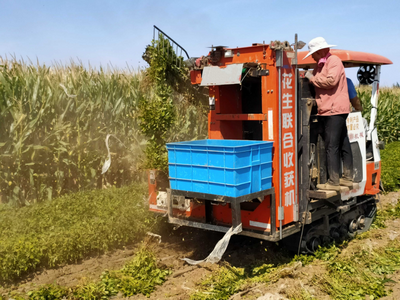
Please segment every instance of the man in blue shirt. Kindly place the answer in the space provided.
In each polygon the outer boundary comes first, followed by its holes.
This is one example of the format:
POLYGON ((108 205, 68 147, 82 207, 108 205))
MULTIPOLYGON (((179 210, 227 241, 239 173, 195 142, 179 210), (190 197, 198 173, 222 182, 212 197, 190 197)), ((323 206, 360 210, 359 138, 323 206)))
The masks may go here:
POLYGON ((345 78, 347 79, 348 91, 350 101, 352 105, 356 111, 361 111, 363 110, 361 102, 358 97, 357 94, 357 92, 353 83, 350 78, 345 78))

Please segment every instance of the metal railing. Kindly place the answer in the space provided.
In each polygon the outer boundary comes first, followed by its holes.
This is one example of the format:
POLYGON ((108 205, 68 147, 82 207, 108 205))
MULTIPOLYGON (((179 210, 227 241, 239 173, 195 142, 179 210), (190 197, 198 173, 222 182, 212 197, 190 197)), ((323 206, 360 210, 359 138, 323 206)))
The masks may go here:
MULTIPOLYGON (((181 59, 177 60, 179 59, 177 58, 182 56, 183 51, 186 55, 188 60, 190 58, 186 50, 176 42, 164 32, 156 26, 154 24, 153 31, 153 39, 157 45, 158 50, 161 51, 161 46, 164 55, 164 51, 168 51, 168 55, 170 47, 165 47, 164 45, 164 41, 162 41, 162 47, 160 44, 160 40, 161 42, 160 36, 161 36, 165 39, 163 40, 168 40, 173 51, 175 52, 176 56, 176 65, 178 65, 179 60, 179 68, 181 63, 181 59)), ((171 53, 171 56, 173 56, 173 53, 171 53)))

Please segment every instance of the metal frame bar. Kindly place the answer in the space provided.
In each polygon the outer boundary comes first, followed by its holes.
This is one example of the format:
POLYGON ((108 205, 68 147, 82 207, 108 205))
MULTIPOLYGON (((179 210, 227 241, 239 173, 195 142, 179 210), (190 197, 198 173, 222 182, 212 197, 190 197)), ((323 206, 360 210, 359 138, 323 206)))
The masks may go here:
POLYGON ((212 194, 203 193, 187 191, 170 189, 171 193, 172 194, 178 196, 184 196, 188 198, 194 198, 214 201, 228 203, 239 202, 243 202, 251 200, 257 198, 261 198, 261 201, 263 201, 263 198, 268 195, 275 194, 275 190, 276 189, 272 188, 270 189, 261 191, 249 194, 243 196, 235 197, 224 196, 212 194))
POLYGON ((282 230, 280 229, 277 235, 276 226, 276 205, 275 188, 270 189, 237 197, 220 196, 218 195, 194 192, 178 190, 167 189, 168 196, 167 199, 167 209, 169 222, 175 224, 183 226, 188 226, 203 229, 224 232, 229 231, 228 227, 193 221, 173 217, 172 196, 183 196, 187 198, 193 198, 224 203, 230 203, 232 211, 232 226, 235 227, 241 223, 241 214, 240 203, 248 201, 257 198, 262 202, 267 195, 270 195, 270 218, 271 228, 269 232, 261 233, 247 229, 245 229, 239 234, 271 241, 277 241, 288 235, 293 234, 293 230, 298 230, 292 226, 282 230))
POLYGON ((274 236, 275 236, 276 232, 276 196, 274 192, 272 195, 271 193, 271 204, 270 208, 271 216, 271 235, 274 236))
POLYGON ((282 161, 281 156, 282 158, 282 87, 281 72, 283 56, 282 50, 278 50, 282 53, 279 54, 281 58, 281 63, 278 67, 278 90, 279 112, 279 145, 279 206, 278 211, 279 227, 280 237, 282 240, 282 219, 280 215, 282 212, 282 161))
MULTIPOLYGON (((297 202, 297 206, 295 203, 294 205, 297 211, 293 213, 294 217, 294 221, 298 221, 299 219, 299 209, 300 205, 299 204, 300 200, 298 196, 298 176, 299 178, 298 167, 298 128, 296 128, 295 133, 295 198, 297 202)), ((298 98, 298 74, 297 59, 298 59, 297 55, 298 37, 297 32, 295 35, 295 90, 295 112, 296 124, 298 124, 298 107, 299 103, 298 98)))
POLYGON ((379 83, 380 79, 381 67, 380 65, 376 65, 375 72, 374 81, 372 85, 372 89, 371 98, 370 103, 371 101, 371 109, 370 118, 369 129, 367 135, 367 139, 370 140, 372 139, 371 134, 375 127, 375 123, 377 115, 377 110, 379 91, 379 83))
POLYGON ((259 113, 261 114, 217 114, 215 118, 216 121, 221 121, 225 120, 232 121, 266 121, 267 119, 267 114, 259 113))
MULTIPOLYGON (((156 26, 154 24, 153 33, 153 41, 155 38, 155 30, 156 30, 161 33, 172 42, 177 46, 177 51, 178 49, 178 47, 185 53, 188 59, 190 59, 190 58, 186 50, 170 37, 164 32, 156 26)), ((176 52, 177 57, 178 56, 178 52, 176 52)), ((173 47, 172 48, 173 50, 173 47)))
MULTIPOLYGON (((230 227, 221 226, 203 223, 191 221, 186 220, 172 217, 170 217, 169 220, 170 223, 182 226, 187 226, 207 230, 215 231, 225 233, 229 230, 230 227)), ((245 229, 238 234, 264 240, 274 242, 281 240, 280 235, 275 232, 273 233, 271 230, 271 234, 264 234, 249 230, 245 229)), ((282 239, 289 236, 300 231, 301 227, 296 222, 295 224, 284 229, 282 233, 282 239)))
MULTIPOLYGON (((299 128, 298 137, 299 138, 297 152, 298 150, 298 163, 300 170, 298 171, 299 181, 298 188, 299 212, 299 216, 302 216, 307 209, 307 204, 309 199, 308 192, 310 183, 309 180, 309 169, 308 165, 310 158, 310 118, 314 100, 311 95, 308 87, 308 83, 303 79, 298 79, 298 103, 299 107, 298 114, 298 124, 299 128)), ((311 210, 309 206, 307 210, 311 210)))

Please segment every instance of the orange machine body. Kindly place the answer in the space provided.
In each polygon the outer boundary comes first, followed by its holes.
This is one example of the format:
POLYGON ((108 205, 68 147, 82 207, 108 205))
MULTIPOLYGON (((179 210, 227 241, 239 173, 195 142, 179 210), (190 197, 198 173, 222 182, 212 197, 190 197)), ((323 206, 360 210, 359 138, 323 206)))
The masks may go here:
MULTIPOLYGON (((276 66, 276 52, 264 45, 232 49, 233 58, 222 58, 219 66, 250 62, 257 63, 269 70, 269 76, 261 76, 261 110, 257 113, 242 113, 242 98, 241 85, 222 85, 209 88, 209 96, 215 98, 215 110, 210 110, 208 118, 208 125, 209 139, 244 139, 243 132, 243 122, 256 122, 262 125, 262 140, 274 142, 273 149, 273 174, 272 184, 275 189, 276 212, 275 216, 278 218, 280 192, 279 185, 281 176, 282 194, 286 196, 287 200, 282 199, 284 210, 284 216, 283 225, 290 223, 298 219, 298 211, 294 208, 296 199, 295 194, 296 175, 295 168, 295 130, 296 118, 294 110, 295 96, 295 70, 287 56, 287 52, 283 52, 283 65, 281 69, 281 84, 282 92, 279 96, 279 70, 276 66), (280 95, 282 99, 282 113, 289 116, 288 123, 281 131, 282 147, 279 136, 279 99, 280 95), (283 173, 279 174, 279 165, 281 159, 283 173), (285 165, 283 156, 291 158, 285 165), (278 155, 281 146, 282 158, 278 155)), ((253 211, 241 209, 243 227, 260 229, 270 230, 270 195, 266 200, 253 211)), ((213 216, 220 221, 231 219, 230 207, 214 206, 217 213, 213 216)))
MULTIPOLYGON (((302 220, 309 218, 311 209, 308 205, 309 194, 303 190, 308 182, 308 154, 303 158, 300 167, 300 136, 307 121, 298 110, 302 99, 303 111, 307 111, 308 100, 298 96, 300 85, 298 74, 298 67, 313 67, 313 61, 309 58, 302 60, 307 52, 295 53, 290 47, 285 50, 272 49, 268 44, 252 44, 254 46, 228 49, 220 47, 210 52, 205 65, 221 69, 227 68, 231 65, 237 66, 243 63, 243 70, 237 76, 235 85, 229 82, 218 82, 218 77, 215 84, 203 84, 204 75, 201 58, 197 60, 198 64, 190 74, 192 84, 202 84, 208 86, 210 102, 210 110, 208 114, 208 139, 260 140, 273 142, 272 159, 272 194, 264 194, 259 201, 245 201, 240 203, 240 222, 243 228, 255 233, 254 237, 263 238, 263 234, 270 234, 272 242, 282 238, 282 226, 286 228, 286 237, 300 230, 302 220), (281 237, 275 236, 280 226, 281 237), (301 178, 303 187, 301 192, 299 188, 301 178)), ((191 222, 178 222, 177 224, 222 231, 234 224, 238 223, 230 202, 206 200, 193 197, 171 198, 170 210, 157 195, 159 191, 167 188, 160 188, 153 172, 149 174, 150 211, 168 213, 170 220, 184 219, 191 222), (200 224, 213 223, 208 228, 200 224), (206 220, 211 213, 212 222, 206 220)), ((352 51, 338 50, 336 54, 349 66, 358 66, 376 61, 379 65, 390 64, 391 61, 378 55, 352 51)), ((379 193, 380 162, 367 163, 364 195, 374 195, 379 193)), ((324 203, 315 208, 323 210, 324 203)), ((348 209, 344 206, 340 206, 339 211, 348 209)))
MULTIPOLYGON (((297 177, 295 167, 296 163, 295 146, 295 131, 296 125, 295 100, 296 94, 295 87, 295 68, 287 54, 295 54, 291 52, 283 52, 281 74, 282 82, 279 83, 279 70, 276 66, 276 52, 272 50, 266 45, 255 45, 250 47, 227 49, 232 51, 232 57, 222 57, 216 65, 223 68, 231 64, 247 64, 252 63, 261 65, 264 70, 268 70, 269 74, 260 78, 259 104, 256 104, 257 108, 249 112, 244 112, 242 104, 243 86, 239 84, 231 85, 218 85, 209 87, 209 96, 215 99, 215 110, 210 110, 208 117, 208 139, 244 139, 243 123, 255 122, 261 129, 261 139, 265 141, 273 141, 272 184, 275 189, 276 212, 274 215, 278 218, 280 191, 283 195, 281 202, 284 209, 284 216, 283 225, 293 222, 298 220, 298 210, 296 190, 297 177), (279 102, 280 96, 282 100, 281 107, 281 114, 285 121, 280 133, 279 126, 279 102), (280 162, 282 167, 281 175, 279 171, 280 162), (281 96, 279 92, 279 84, 281 84, 281 96), (278 136, 282 135, 282 144, 278 136), (278 188, 281 182, 282 189, 278 188)), ((247 203, 241 204, 241 218, 243 227, 259 231, 269 231, 271 224, 271 196, 267 195, 263 202, 258 205, 247 203)), ((215 223, 228 225, 232 223, 232 216, 230 204, 212 206, 215 223)), ((200 84, 202 79, 200 70, 191 71, 191 79, 193 84, 200 84)), ((199 217, 199 207, 196 216, 189 211, 186 212, 189 219, 199 217)), ((242 74, 242 78, 247 74, 242 74)), ((274 223, 278 225, 278 220, 274 223)))
POLYGON ((372 162, 368 162, 367 165, 367 180, 365 188, 365 194, 368 195, 375 195, 379 193, 380 193, 379 185, 380 181, 381 173, 381 162, 376 162, 378 163, 372 162))

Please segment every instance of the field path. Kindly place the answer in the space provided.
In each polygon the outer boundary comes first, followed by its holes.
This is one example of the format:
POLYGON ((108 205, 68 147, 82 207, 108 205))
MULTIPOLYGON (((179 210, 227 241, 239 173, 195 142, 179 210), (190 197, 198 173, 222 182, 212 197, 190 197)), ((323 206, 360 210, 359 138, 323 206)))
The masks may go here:
MULTIPOLYGON (((189 299, 189 295, 197 289, 199 283, 226 262, 235 267, 247 267, 262 263, 284 263, 290 261, 290 256, 285 249, 276 244, 241 236, 233 236, 220 265, 204 264, 197 266, 191 266, 180 259, 187 257, 194 259, 204 259, 212 250, 223 234, 214 232, 182 227, 175 230, 168 224, 161 234, 162 239, 160 244, 156 238, 149 238, 149 247, 156 255, 160 264, 168 266, 173 272, 162 286, 158 286, 149 298, 139 294, 128 299, 189 299)), ((36 288, 41 285, 51 283, 66 286, 74 286, 78 284, 97 280, 104 270, 115 270, 119 269, 134 256, 138 245, 130 245, 124 249, 120 249, 98 257, 93 257, 76 264, 71 264, 55 269, 43 270, 23 279, 11 287, 0 289, 0 294, 12 290, 27 292, 36 288)), ((249 287, 245 294, 236 296, 232 299, 257 299, 262 296, 266 299, 286 299, 294 290, 305 289, 317 298, 322 300, 331 298, 313 286, 312 281, 313 276, 321 276, 326 272, 324 265, 312 264, 313 265, 301 266, 288 271, 288 275, 269 285, 257 285, 249 287)), ((391 240, 400 238, 400 219, 386 221, 387 228, 381 229, 375 229, 369 238, 351 241, 341 255, 345 255, 360 247, 367 250, 377 246, 383 246, 391 240)), ((388 284, 388 289, 394 290, 392 294, 382 299, 400 299, 400 272, 398 271, 390 277, 396 282, 388 284)), ((383 208, 396 203, 400 197, 400 191, 381 196, 379 208, 383 208)), ((127 299, 118 295, 111 299, 127 299)))

